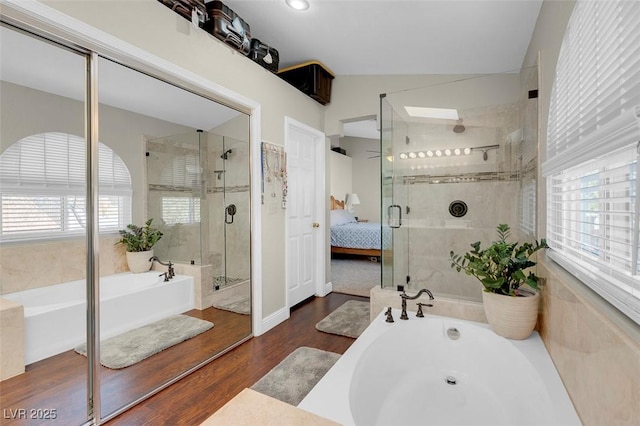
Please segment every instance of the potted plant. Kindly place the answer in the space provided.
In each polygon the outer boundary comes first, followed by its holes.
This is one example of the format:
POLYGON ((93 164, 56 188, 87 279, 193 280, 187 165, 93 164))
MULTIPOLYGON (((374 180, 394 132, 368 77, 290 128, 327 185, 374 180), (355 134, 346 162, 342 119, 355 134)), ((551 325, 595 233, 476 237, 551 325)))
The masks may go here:
POLYGON ((533 271, 525 271, 537 263, 529 258, 538 251, 548 247, 545 239, 531 243, 527 242, 522 244, 517 242, 511 243, 507 241, 510 234, 510 227, 504 223, 497 226, 498 240, 493 242, 489 247, 482 249, 480 241, 471 244, 472 250, 462 255, 450 251, 451 267, 477 278, 484 285, 483 298, 483 303, 487 320, 496 333, 508 338, 517 339, 527 338, 533 330, 537 321, 539 299, 538 286, 540 279, 533 271))
POLYGON ((163 233, 157 229, 151 226, 153 219, 149 218, 142 227, 132 224, 127 225, 126 229, 118 231, 121 237, 116 243, 125 245, 126 249, 126 255, 129 268, 134 273, 146 272, 150 270, 152 263, 150 259, 154 256, 153 247, 162 237, 163 233))

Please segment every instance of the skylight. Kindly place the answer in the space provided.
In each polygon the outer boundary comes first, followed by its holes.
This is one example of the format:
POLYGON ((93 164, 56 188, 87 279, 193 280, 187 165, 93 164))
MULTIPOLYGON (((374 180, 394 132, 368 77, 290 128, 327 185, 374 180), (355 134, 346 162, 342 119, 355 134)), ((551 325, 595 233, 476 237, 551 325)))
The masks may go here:
POLYGON ((430 118, 441 119, 445 119, 458 120, 459 118, 457 110, 453 109, 440 108, 422 107, 416 107, 404 106, 406 112, 412 117, 430 118))

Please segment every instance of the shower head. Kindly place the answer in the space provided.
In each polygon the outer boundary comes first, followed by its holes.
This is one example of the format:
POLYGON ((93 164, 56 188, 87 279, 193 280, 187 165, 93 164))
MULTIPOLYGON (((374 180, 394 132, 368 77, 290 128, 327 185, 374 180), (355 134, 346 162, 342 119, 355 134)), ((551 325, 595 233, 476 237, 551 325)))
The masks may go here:
POLYGON ((224 153, 219 157, 225 160, 227 160, 229 158, 229 154, 233 153, 232 152, 232 149, 227 149, 229 150, 224 151, 224 153))
POLYGON ((456 133, 463 133, 466 129, 464 125, 462 123, 463 120, 461 118, 457 120, 457 124, 453 127, 453 132, 456 133))

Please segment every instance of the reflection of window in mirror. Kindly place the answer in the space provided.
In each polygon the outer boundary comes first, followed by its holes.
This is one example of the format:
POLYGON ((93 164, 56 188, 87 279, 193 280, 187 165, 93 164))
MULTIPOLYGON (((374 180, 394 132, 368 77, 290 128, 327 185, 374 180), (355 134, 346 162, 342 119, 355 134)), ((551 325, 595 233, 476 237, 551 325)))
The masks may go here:
MULTIPOLYGON (((1 240, 29 240, 76 235, 81 235, 86 231, 85 186, 85 169, 86 141, 83 137, 62 133, 50 132, 28 136, 10 146, 0 157, 2 202, 0 206, 2 218, 1 240)), ((131 180, 129 172, 123 161, 111 148, 99 143, 99 178, 100 196, 98 202, 100 232, 116 232, 131 221, 131 180)))

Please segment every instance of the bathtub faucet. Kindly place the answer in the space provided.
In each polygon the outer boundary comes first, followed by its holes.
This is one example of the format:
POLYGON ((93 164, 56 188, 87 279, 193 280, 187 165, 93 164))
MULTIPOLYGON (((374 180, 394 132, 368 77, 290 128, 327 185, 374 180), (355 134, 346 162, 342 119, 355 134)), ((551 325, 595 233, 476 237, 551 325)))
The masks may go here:
MULTIPOLYGON (((407 300, 414 300, 421 296, 422 294, 427 293, 430 300, 434 300, 434 297, 431 291, 425 288, 420 290, 416 295, 412 296, 408 296, 404 290, 400 295, 402 302, 402 310, 401 314, 400 319, 404 320, 408 320, 408 316, 406 311, 407 307, 407 300)), ((419 304, 418 317, 422 312, 422 306, 433 306, 429 304, 419 304)))
POLYGON ((167 278, 167 282, 169 278, 170 279, 174 278, 175 274, 173 264, 170 260, 166 263, 161 261, 157 256, 154 256, 149 259, 149 261, 156 261, 162 265, 168 267, 167 278))

